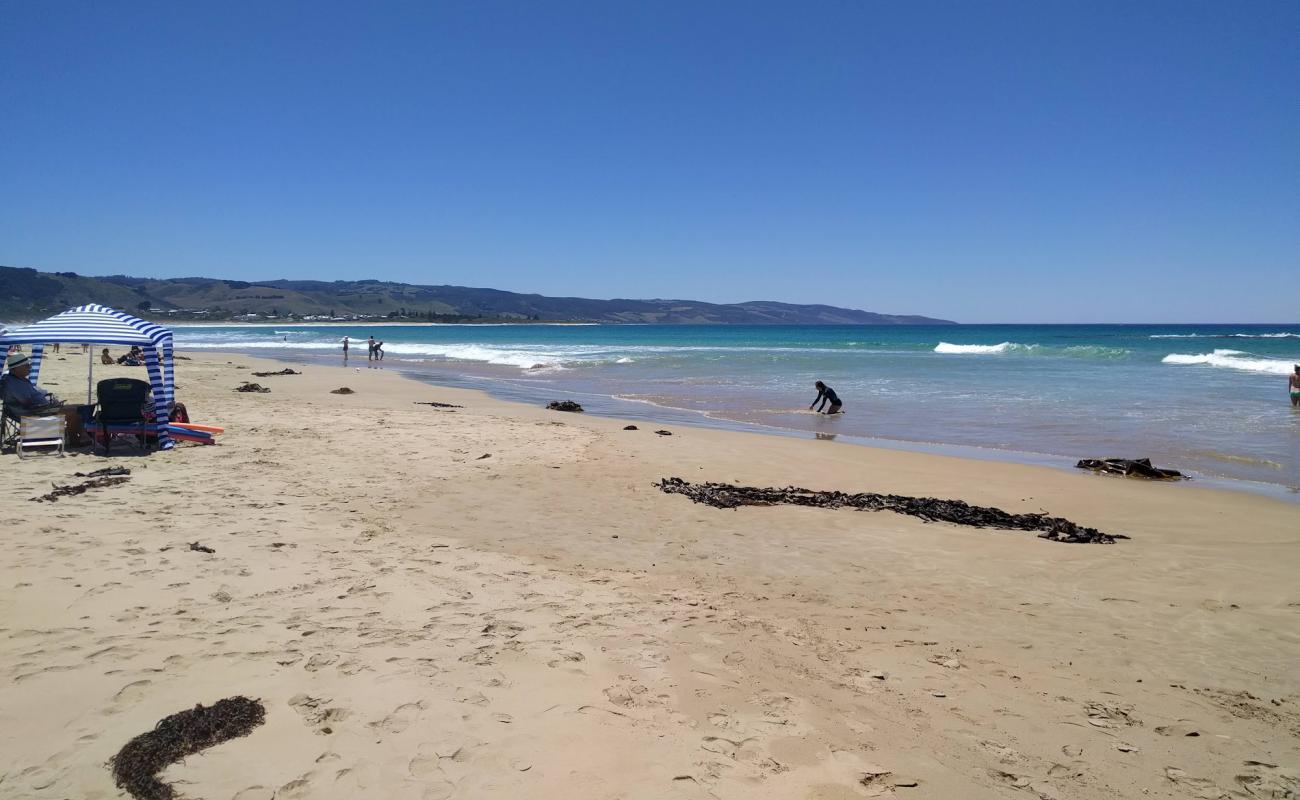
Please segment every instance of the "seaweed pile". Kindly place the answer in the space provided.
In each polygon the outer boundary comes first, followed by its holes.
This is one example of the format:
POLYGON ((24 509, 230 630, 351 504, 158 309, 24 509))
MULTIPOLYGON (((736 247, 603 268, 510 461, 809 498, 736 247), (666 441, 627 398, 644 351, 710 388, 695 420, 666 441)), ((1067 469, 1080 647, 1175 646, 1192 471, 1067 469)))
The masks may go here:
POLYGON ((416 401, 415 404, 426 405, 436 408, 443 409, 450 409, 463 408, 463 406, 454 404, 445 403, 434 401, 416 401))
POLYGON ((1189 478, 1176 470, 1155 467, 1148 458, 1132 459, 1106 458, 1108 459, 1082 459, 1077 462, 1076 468, 1089 470, 1103 474, 1112 474, 1158 480, 1181 480, 1189 478))
POLYGON ((259 384, 246 382, 233 390, 239 392, 262 393, 269 393, 271 388, 263 387, 259 384))
POLYGON ((289 368, 278 371, 254 372, 250 373, 256 377, 264 377, 288 375, 299 375, 303 373, 289 368))
POLYGON ((92 471, 88 473, 75 472, 73 477, 90 478, 95 478, 109 476, 131 475, 131 468, 117 466, 104 468, 92 471))
POLYGON ((173 714, 161 720, 152 731, 134 737, 110 761, 116 785, 138 800, 171 800, 177 796, 174 788, 155 777, 167 766, 188 756, 231 739, 245 736, 265 721, 265 709, 260 701, 238 696, 220 700, 208 707, 199 704, 192 709, 173 714))
POLYGON ((110 476, 96 477, 78 484, 62 485, 52 484, 53 490, 47 494, 36 497, 30 498, 31 501, 40 502, 57 502, 58 498, 80 495, 90 489, 99 488, 105 488, 121 484, 130 480, 129 476, 115 473, 110 476))
POLYGON ((1039 538, 1068 543, 1092 543, 1109 544, 1129 537, 1119 534, 1107 534, 1096 529, 1082 526, 1063 518, 1039 514, 1013 514, 997 508, 971 505, 964 501, 870 493, 851 494, 837 491, 815 491, 796 487, 778 488, 759 488, 720 483, 692 484, 680 478, 663 478, 657 486, 665 493, 685 495, 694 502, 725 509, 748 506, 793 505, 832 508, 848 507, 863 511, 889 511, 919 518, 927 522, 937 521, 978 528, 993 528, 1009 530, 1038 531, 1039 538))
POLYGON ((569 412, 581 413, 585 410, 577 402, 568 400, 562 401, 552 401, 545 407, 549 410, 569 412))

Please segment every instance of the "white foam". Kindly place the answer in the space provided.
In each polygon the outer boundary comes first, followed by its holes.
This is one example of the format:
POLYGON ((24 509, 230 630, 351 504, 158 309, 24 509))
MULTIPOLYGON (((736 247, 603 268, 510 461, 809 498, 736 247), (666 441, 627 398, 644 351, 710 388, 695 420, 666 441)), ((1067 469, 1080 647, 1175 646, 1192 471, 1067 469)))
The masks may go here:
POLYGON ((973 345, 953 344, 945 342, 941 342, 935 347, 933 352, 949 354, 994 354, 1005 353, 1017 348, 1022 348, 1025 346, 1010 342, 1004 342, 994 345, 973 345))
POLYGON ((1169 354, 1162 359, 1162 363, 1180 365, 1203 365, 1220 368, 1227 368, 1245 371, 1283 375, 1293 372, 1295 362, 1291 360, 1271 359, 1251 357, 1241 351, 1220 349, 1208 354, 1169 354))
MULTIPOLYGON (((182 339, 176 343, 177 349, 284 349, 341 350, 341 343, 329 342, 307 342, 287 343, 280 340, 266 341, 241 341, 237 340, 217 341, 190 341, 182 339)), ((354 350, 357 344, 364 344, 364 340, 353 340, 354 350)))
POLYGON ((1300 338, 1300 333, 1286 332, 1277 332, 1275 333, 1262 333, 1258 334, 1244 333, 1220 334, 1155 334, 1147 337, 1153 339, 1172 339, 1225 338, 1300 338))

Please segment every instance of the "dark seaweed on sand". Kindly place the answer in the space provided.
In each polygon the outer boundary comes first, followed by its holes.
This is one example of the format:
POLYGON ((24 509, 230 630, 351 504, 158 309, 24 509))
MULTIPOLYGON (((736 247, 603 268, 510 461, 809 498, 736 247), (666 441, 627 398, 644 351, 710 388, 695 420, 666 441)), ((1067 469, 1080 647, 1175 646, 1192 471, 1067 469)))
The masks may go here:
POLYGON ((95 488, 105 488, 121 484, 131 480, 126 476, 107 476, 87 480, 80 484, 74 484, 61 486, 53 483, 53 490, 47 494, 29 499, 36 502, 56 502, 61 497, 66 497, 78 495, 95 488))
POLYGON ((793 487, 783 489, 747 487, 721 483, 692 484, 679 478, 661 479, 659 486, 663 492, 685 495, 695 502, 718 508, 734 508, 746 505, 762 506, 784 504, 830 508, 849 507, 864 511, 886 511, 917 517, 926 521, 939 521, 979 528, 996 528, 1010 530, 1038 531, 1039 538, 1071 543, 1111 543, 1129 536, 1104 533, 1096 529, 1082 526, 1063 518, 1039 514, 1013 514, 998 508, 970 505, 963 501, 870 493, 851 494, 835 491, 816 491, 793 487))
POLYGON ((172 800, 178 796, 171 786, 160 781, 156 776, 167 766, 188 756, 231 739, 245 736, 265 721, 265 709, 260 701, 240 696, 220 700, 208 707, 198 704, 192 709, 173 714, 161 720, 153 730, 135 737, 126 744, 110 762, 116 785, 137 800, 172 800))

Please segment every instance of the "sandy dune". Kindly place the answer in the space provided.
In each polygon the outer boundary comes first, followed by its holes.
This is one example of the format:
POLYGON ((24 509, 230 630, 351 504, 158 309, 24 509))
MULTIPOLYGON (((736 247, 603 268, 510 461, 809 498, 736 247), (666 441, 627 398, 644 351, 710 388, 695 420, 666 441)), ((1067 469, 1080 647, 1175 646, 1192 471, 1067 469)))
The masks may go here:
MULTIPOLYGON (((252 379, 248 370, 284 366, 239 356, 200 356, 179 363, 179 392, 197 421, 227 426, 219 447, 183 445, 171 454, 4 461, 9 499, 0 586, 0 796, 8 798, 120 798, 105 763, 125 742, 172 712, 240 693, 265 703, 266 725, 169 768, 163 775, 189 798, 820 798, 1284 798, 1300 796, 1300 506, 1248 495, 837 444, 684 428, 665 438, 618 422, 510 405, 473 392, 425 386, 388 371, 302 366, 303 375, 252 379), (1017 511, 1045 511, 1134 538, 1114 545, 1068 545, 1020 533, 965 529, 888 514, 779 507, 717 511, 656 490, 654 480, 666 477, 954 497, 1017 511), (130 482, 47 504, 27 500, 110 462, 133 469, 130 482), (231 392, 244 379, 272 387, 270 395, 231 392), (442 410, 413 402, 432 399, 465 407, 442 410)), ((46 377, 66 397, 84 396, 84 361, 48 361, 46 377)))

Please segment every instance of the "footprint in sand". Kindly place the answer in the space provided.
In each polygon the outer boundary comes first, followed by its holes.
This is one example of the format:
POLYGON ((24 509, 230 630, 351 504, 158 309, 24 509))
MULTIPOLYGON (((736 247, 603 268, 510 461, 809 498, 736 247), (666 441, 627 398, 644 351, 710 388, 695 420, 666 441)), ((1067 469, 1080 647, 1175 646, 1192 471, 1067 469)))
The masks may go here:
POLYGON ((330 654, 313 654, 304 666, 305 671, 314 672, 336 662, 338 656, 330 654))
POLYGON ((338 707, 328 707, 329 699, 312 697, 305 694, 298 694, 288 700, 287 704, 298 712, 305 724, 316 729, 319 734, 329 734, 333 733, 337 725, 347 719, 351 714, 349 710, 338 707))
POLYGON ((554 668, 564 667, 585 661, 585 656, 579 652, 561 649, 556 651, 557 658, 548 662, 548 666, 554 668))
POLYGON ((415 721, 425 706, 423 701, 402 704, 383 719, 369 723, 370 727, 394 734, 401 733, 408 729, 415 721))
POLYGON ((147 679, 133 682, 128 684, 122 688, 114 695, 113 702, 119 705, 131 705, 136 703, 140 700, 147 694, 148 688, 153 683, 147 679))
POLYGON ((456 790, 456 785, 445 781, 436 781, 436 782, 426 785, 420 800, 447 800, 452 797, 456 790))

